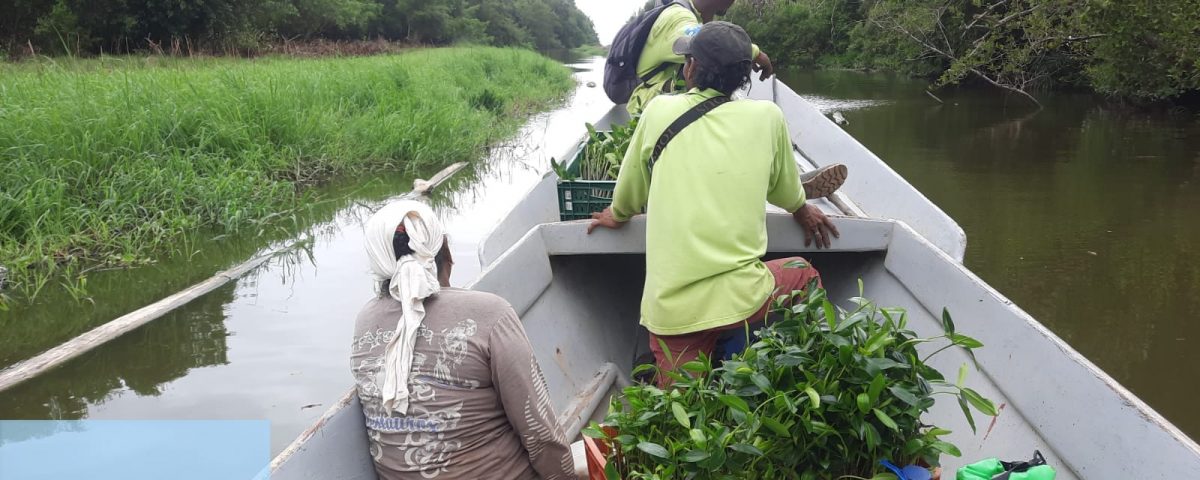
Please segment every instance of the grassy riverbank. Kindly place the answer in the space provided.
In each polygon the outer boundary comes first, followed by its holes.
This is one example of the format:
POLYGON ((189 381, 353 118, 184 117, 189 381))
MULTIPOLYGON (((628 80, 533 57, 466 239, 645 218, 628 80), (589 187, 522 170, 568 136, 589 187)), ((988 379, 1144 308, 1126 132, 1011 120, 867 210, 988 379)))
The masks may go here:
POLYGON ((608 47, 597 45, 584 45, 571 50, 572 54, 578 57, 583 58, 599 56, 604 58, 608 53, 608 47))
POLYGON ((304 188, 339 175, 365 172, 430 170, 454 161, 480 158, 489 145, 515 132, 529 114, 564 96, 574 85, 567 68, 529 51, 488 48, 423 49, 399 55, 327 59, 218 59, 110 58, 80 62, 48 61, 0 65, 0 243, 0 257, 9 269, 10 290, 32 297, 45 285, 60 280, 72 287, 83 287, 80 274, 89 268, 150 262, 158 255, 181 250, 172 243, 188 231, 210 227, 231 230, 263 227, 305 206, 304 188))

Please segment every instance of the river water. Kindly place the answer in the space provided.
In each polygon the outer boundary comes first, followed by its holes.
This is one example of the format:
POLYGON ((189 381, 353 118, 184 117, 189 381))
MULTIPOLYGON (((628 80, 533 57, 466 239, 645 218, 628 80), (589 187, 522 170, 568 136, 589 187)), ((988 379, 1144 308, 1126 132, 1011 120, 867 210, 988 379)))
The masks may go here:
MULTIPOLYGON (((1093 98, 1065 95, 1045 96, 1047 109, 1034 115, 1021 103, 1007 103, 989 91, 942 92, 943 105, 926 96, 921 82, 849 72, 803 72, 784 75, 784 80, 823 109, 841 111, 850 122, 847 129, 961 223, 969 237, 966 264, 1194 437, 1200 435, 1200 416, 1188 391, 1200 378, 1200 236, 1200 121, 1185 114, 1119 114, 1099 108, 1093 98)), ((35 303, 0 314, 0 366, 25 358, 103 322, 169 294, 247 258, 299 238, 305 247, 78 359, 0 395, 0 418, 187 419, 270 419, 273 451, 281 450, 350 387, 349 344, 355 313, 371 295, 361 243, 361 220, 382 201, 409 188, 411 177, 380 176, 344 180, 321 190, 321 203, 298 220, 305 228, 215 238, 200 232, 193 241, 196 254, 133 270, 97 273, 88 285, 95 304, 77 304, 64 290, 50 289, 35 303)), ((466 284, 478 274, 477 245, 497 221, 549 169, 549 158, 577 141, 582 122, 600 117, 611 106, 599 88, 580 87, 560 109, 539 116, 477 167, 459 174, 438 203, 447 220, 455 260, 454 285, 466 284)), ((575 65, 580 82, 598 81, 597 63, 575 65)))
POLYGON ((1200 413, 1194 387, 1200 381, 1200 116, 1186 112, 1133 113, 1104 107, 1098 99, 1082 94, 1042 94, 1045 109, 1036 113, 1023 101, 985 88, 938 92, 942 105, 925 93, 925 82, 853 72, 793 72, 781 78, 827 111, 842 110, 849 132, 955 219, 965 230, 969 241, 964 264, 1194 438, 1200 438, 1200 413))

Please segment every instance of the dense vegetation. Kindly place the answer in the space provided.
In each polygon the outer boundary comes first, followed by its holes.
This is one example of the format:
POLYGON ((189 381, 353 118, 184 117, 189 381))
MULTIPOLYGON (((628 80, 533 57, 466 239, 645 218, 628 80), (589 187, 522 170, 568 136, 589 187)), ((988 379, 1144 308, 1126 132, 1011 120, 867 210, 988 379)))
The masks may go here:
POLYGON ((77 54, 165 49, 178 45, 182 51, 251 51, 271 42, 283 39, 349 39, 378 38, 424 44, 447 44, 457 42, 529 47, 544 50, 570 48, 597 43, 590 19, 575 7, 573 0, 507 0, 502 2, 471 0, 0 0, 0 51, 13 55, 24 53, 77 54))
POLYGON ((1172 99, 1200 93, 1200 0, 750 0, 737 3, 726 18, 745 27, 754 39, 779 63, 802 66, 829 66, 878 69, 934 78, 940 87, 966 80, 990 84, 1035 98, 1030 92, 1047 88, 1085 88, 1107 94, 1141 100, 1172 99))
MULTIPOLYGON (((680 367, 679 372, 664 372, 673 383, 669 391, 647 384, 634 384, 612 399, 604 427, 594 424, 584 431, 585 435, 619 445, 606 466, 606 478, 657 480, 679 478, 704 480, 738 478, 811 480, 884 478, 880 460, 886 459, 902 465, 922 462, 936 466, 943 455, 961 456, 958 447, 940 438, 951 433, 926 416, 937 400, 957 401, 971 430, 977 428, 971 409, 992 417, 998 413, 995 404, 964 384, 969 367, 963 363, 953 383, 928 363, 934 355, 959 346, 971 357, 981 342, 957 332, 949 313, 943 310, 941 335, 923 338, 909 328, 905 310, 877 305, 860 294, 849 301, 857 307, 848 312, 833 304, 814 282, 804 290, 780 296, 772 313, 774 320, 759 331, 760 339, 716 369, 705 355, 680 367)), ((654 366, 644 365, 634 370, 635 375, 654 366)), ((950 426, 946 417, 938 417, 941 426, 950 426)))
POLYGON ((487 146, 515 131, 527 113, 565 95, 574 84, 566 67, 530 51, 474 47, 418 50, 398 55, 335 59, 190 60, 159 57, 0 64, 0 236, 0 258, 9 267, 11 287, 32 296, 59 273, 70 272, 75 282, 83 266, 134 264, 150 260, 188 232, 207 227, 254 228, 304 206, 302 187, 340 174, 375 171, 412 171, 480 157, 487 146))

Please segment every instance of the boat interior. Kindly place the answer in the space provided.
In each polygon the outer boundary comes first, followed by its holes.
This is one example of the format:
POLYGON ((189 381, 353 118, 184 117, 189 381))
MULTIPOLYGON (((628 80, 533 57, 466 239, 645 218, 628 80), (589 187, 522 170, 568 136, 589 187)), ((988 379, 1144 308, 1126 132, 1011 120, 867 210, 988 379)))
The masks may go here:
MULTIPOLYGON (((585 238, 584 222, 547 223, 534 228, 490 267, 472 288, 500 294, 520 313, 564 425, 573 439, 586 422, 601 419, 607 411, 609 396, 625 384, 637 358, 649 351, 648 334, 637 322, 644 275, 644 221, 637 219, 621 231, 602 231, 585 238)), ((833 250, 821 251, 803 247, 802 234, 789 215, 771 214, 768 219, 770 244, 767 259, 801 255, 820 271, 830 298, 840 301, 842 308, 851 308, 848 299, 858 295, 859 279, 864 283, 864 295, 881 306, 906 308, 912 328, 923 336, 941 335, 941 305, 926 306, 889 267, 907 263, 888 260, 898 224, 891 221, 845 218, 836 221, 843 238, 833 250)), ((972 432, 956 402, 940 400, 928 417, 929 422, 955 431, 948 439, 964 450, 964 459, 944 458, 945 465, 952 468, 981 459, 978 452, 1010 459, 1029 457, 1038 449, 1059 468, 1061 478, 1077 478, 1053 445, 1041 436, 1004 391, 984 372, 973 369, 967 384, 1005 408, 993 426, 986 417, 980 417, 977 434, 972 432)), ((964 350, 953 348, 934 357, 932 364, 951 377, 968 358, 964 350)), ((959 320, 960 332, 976 336, 970 322, 959 320)), ((945 255, 927 243, 919 246, 930 253, 945 255)), ((909 230, 906 239, 920 244, 922 239, 909 230)))
MULTIPOLYGON (((961 448, 962 458, 942 457, 947 477, 959 466, 994 456, 1004 460, 1026 460, 1039 450, 1062 479, 1163 479, 1200 478, 1200 448, 1168 421, 961 264, 967 241, 958 225, 875 156, 779 81, 756 84, 749 97, 776 101, 788 116, 798 164, 803 171, 837 161, 848 164, 854 179, 832 198, 814 202, 832 216, 841 236, 828 251, 804 246, 803 235, 789 214, 767 208, 768 258, 803 256, 820 271, 830 299, 847 309, 862 280, 865 296, 881 306, 905 308, 911 328, 924 337, 944 334, 940 319, 943 308, 952 312, 958 331, 982 341, 974 364, 963 349, 951 348, 932 358, 931 364, 950 377, 965 363, 972 364, 965 384, 994 401, 1001 413, 993 419, 976 414, 977 430, 973 432, 956 402, 944 396, 927 416, 928 422, 953 431, 946 439, 961 448)), ((478 247, 483 271, 470 288, 495 293, 508 301, 520 315, 569 438, 577 441, 580 428, 605 416, 611 396, 627 384, 636 358, 648 352, 648 334, 639 324, 639 306, 644 276, 645 218, 636 216, 624 229, 585 234, 586 221, 558 222, 557 177, 550 171, 478 247)), ((273 479, 375 479, 360 408, 352 390, 272 463, 273 479)), ((614 108, 597 126, 627 120, 622 108, 614 108)), ((557 158, 573 158, 571 151, 557 158)))
MULTIPOLYGON (((561 423, 572 440, 578 440, 579 431, 588 421, 601 420, 606 413, 611 395, 630 382, 629 374, 637 357, 648 351, 648 333, 637 323, 644 272, 644 219, 637 218, 621 231, 603 231, 585 237, 585 221, 551 223, 535 226, 487 268, 471 288, 492 292, 505 298, 519 313, 543 371, 561 423)), ((855 218, 835 219, 843 238, 833 250, 821 251, 803 247, 803 236, 789 215, 771 213, 768 217, 769 257, 804 255, 820 272, 831 299, 847 299, 858 294, 858 281, 863 280, 865 295, 883 306, 906 308, 911 327, 922 335, 940 335, 940 305, 927 306, 893 271, 897 266, 909 270, 910 262, 892 258, 897 255, 919 260, 905 250, 921 250, 950 265, 958 264, 898 222, 855 218)), ((993 425, 981 418, 978 433, 972 433, 956 402, 940 401, 929 415, 930 422, 954 431, 949 440, 963 449, 965 459, 944 458, 944 464, 950 468, 988 456, 1016 459, 1028 457, 1038 449, 1059 469, 1061 479, 1077 478, 1057 448, 1040 435, 1012 397, 985 371, 972 371, 967 384, 1005 408, 993 425)), ((366 449, 361 413, 351 392, 337 409, 314 429, 303 448, 341 452, 336 458, 278 464, 277 478, 375 478, 366 449), (326 442, 338 442, 337 448, 322 447, 326 442), (303 465, 303 472, 287 472, 303 465)), ((969 359, 961 349, 950 349, 934 357, 933 366, 951 374, 969 359)), ((976 324, 957 316, 960 330, 988 344, 987 336, 971 327, 976 324)))

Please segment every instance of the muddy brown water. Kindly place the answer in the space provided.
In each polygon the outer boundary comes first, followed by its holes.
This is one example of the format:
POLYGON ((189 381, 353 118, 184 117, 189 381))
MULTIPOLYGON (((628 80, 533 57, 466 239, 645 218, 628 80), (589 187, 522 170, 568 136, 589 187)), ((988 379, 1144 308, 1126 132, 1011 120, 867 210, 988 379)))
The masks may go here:
MULTIPOLYGON (((850 122, 846 128, 963 225, 968 235, 967 265, 1194 437, 1200 434, 1200 417, 1191 392, 1200 375, 1200 236, 1200 124, 1193 115, 1118 114, 1098 108, 1094 99, 1080 96, 1046 96, 1047 110, 1031 116, 1025 108, 986 91, 943 92, 944 106, 927 97, 920 82, 848 72, 799 72, 783 78, 825 111, 840 111, 850 122)), ((356 311, 371 295, 359 224, 374 205, 407 189, 412 178, 386 176, 346 180, 322 189, 323 203, 302 217, 303 231, 249 232, 218 239, 198 234, 194 255, 143 268, 94 274, 88 288, 95 304, 76 304, 64 291, 50 290, 35 303, 0 314, 0 365, 19 360, 173 292, 292 238, 308 238, 306 246, 58 369, 0 394, 0 419, 147 419, 267 418, 272 421, 272 450, 280 451, 350 386, 349 340, 356 311)), ((463 286, 478 274, 477 245, 493 226, 549 168, 549 159, 578 139, 580 122, 597 118, 611 106, 599 88, 580 87, 563 107, 532 119, 519 135, 471 171, 463 173, 439 204, 447 219, 456 264, 452 283, 463 286)), ((597 63, 575 65, 581 81, 598 81, 597 63)))

